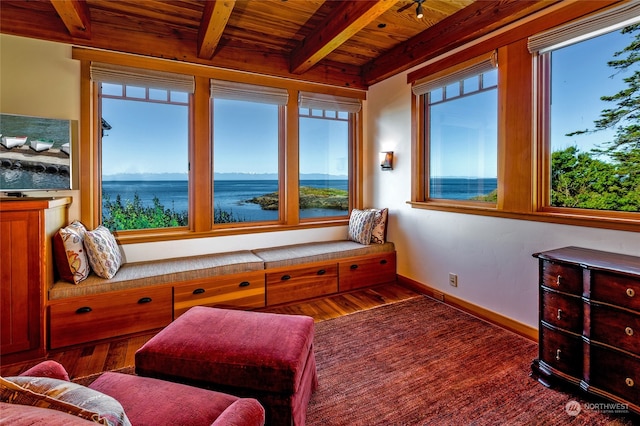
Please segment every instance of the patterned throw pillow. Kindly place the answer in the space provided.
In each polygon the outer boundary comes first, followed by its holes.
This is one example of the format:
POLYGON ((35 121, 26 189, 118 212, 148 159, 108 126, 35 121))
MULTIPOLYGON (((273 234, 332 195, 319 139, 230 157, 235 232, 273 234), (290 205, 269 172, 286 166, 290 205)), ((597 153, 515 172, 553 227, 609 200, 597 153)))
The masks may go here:
POLYGON ((111 397, 102 393, 78 384, 61 380, 48 378, 20 376, 14 377, 0 378, 0 401, 14 404, 34 406, 65 412, 101 424, 111 426, 130 426, 130 422, 126 415, 122 406, 118 401, 111 397))
POLYGON ((83 242, 86 229, 82 223, 75 221, 68 226, 59 230, 54 236, 53 241, 54 255, 56 267, 60 278, 73 284, 77 284, 87 278, 91 272, 89 262, 85 251, 83 242))
POLYGON ((96 275, 109 279, 115 276, 122 263, 120 251, 115 238, 108 229, 100 224, 95 230, 86 232, 84 241, 90 265, 96 275))
POLYGON ((375 211, 367 210, 352 209, 350 217, 348 231, 348 239, 365 245, 369 245, 371 241, 371 237, 375 215, 375 211))
POLYGON ((376 213, 375 215, 371 239, 371 243, 380 244, 385 243, 386 237, 386 226, 388 214, 388 208, 382 209, 370 209, 376 213))

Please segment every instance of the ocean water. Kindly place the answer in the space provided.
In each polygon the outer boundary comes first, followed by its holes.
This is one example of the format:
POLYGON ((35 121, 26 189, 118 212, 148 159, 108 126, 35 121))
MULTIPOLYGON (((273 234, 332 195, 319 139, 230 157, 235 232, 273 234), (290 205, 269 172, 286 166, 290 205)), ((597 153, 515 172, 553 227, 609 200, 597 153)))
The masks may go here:
MULTIPOLYGON (((219 209, 229 212, 245 221, 266 221, 278 219, 278 211, 263 210, 258 204, 246 202, 252 198, 274 192, 278 190, 278 180, 219 180, 214 183, 214 209, 219 209)), ((122 200, 133 200, 134 196, 138 195, 143 205, 152 206, 154 197, 158 198, 165 208, 172 208, 179 212, 188 210, 188 186, 187 181, 103 181, 102 188, 103 196, 108 196, 113 202, 119 193, 122 200)), ((302 180, 300 185, 321 188, 332 188, 348 190, 348 180, 302 180)), ((342 215, 347 211, 319 209, 308 209, 301 212, 301 217, 305 218, 342 215)))
POLYGON ((464 200, 468 200, 474 197, 482 195, 487 195, 497 188, 497 178, 430 178, 430 198, 441 199, 464 200))

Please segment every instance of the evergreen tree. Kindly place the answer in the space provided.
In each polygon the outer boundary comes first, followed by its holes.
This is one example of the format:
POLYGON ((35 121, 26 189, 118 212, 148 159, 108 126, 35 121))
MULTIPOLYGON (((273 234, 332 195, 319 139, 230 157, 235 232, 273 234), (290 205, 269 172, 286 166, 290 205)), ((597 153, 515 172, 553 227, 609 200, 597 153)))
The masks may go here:
POLYGON ((640 66, 640 24, 635 24, 621 29, 621 34, 635 34, 631 43, 622 50, 614 53, 614 58, 606 64, 615 69, 617 73, 632 71, 631 75, 622 79, 627 86, 614 95, 600 97, 602 101, 614 103, 612 107, 601 110, 600 118, 594 121, 594 128, 573 132, 566 136, 570 136, 597 132, 602 130, 616 128, 613 140, 604 142, 600 148, 592 149, 589 154, 582 154, 574 147, 552 154, 552 205, 560 206, 629 211, 640 211, 640 66), (607 157, 610 161, 606 163, 596 159, 601 156, 607 157), (572 158, 575 164, 569 165, 566 158, 572 158))

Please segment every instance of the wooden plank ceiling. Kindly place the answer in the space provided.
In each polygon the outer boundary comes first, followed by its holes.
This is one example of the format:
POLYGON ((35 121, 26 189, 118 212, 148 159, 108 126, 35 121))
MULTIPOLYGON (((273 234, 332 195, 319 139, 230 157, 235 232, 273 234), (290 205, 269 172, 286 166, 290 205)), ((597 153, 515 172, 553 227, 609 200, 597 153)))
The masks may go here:
POLYGON ((83 46, 169 59, 345 87, 364 89, 373 84, 557 2, 559 0, 423 0, 424 18, 416 19, 416 0, 218 0, 212 1, 180 0, 1 0, 0 5, 0 33, 36 38, 83 46))

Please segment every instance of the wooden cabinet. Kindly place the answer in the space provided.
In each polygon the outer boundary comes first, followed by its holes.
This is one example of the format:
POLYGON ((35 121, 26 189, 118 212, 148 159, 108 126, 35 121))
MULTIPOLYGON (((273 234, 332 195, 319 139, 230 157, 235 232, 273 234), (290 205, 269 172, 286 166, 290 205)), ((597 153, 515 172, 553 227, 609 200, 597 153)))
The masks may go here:
POLYGON ((539 259, 540 283, 539 358, 533 362, 533 373, 544 385, 551 385, 557 380, 574 384, 584 390, 621 404, 627 404, 631 412, 640 413, 640 257, 631 256, 574 247, 560 249, 534 254, 539 259))
POLYGON ((221 276, 203 280, 192 281, 174 286, 174 319, 181 315, 193 306, 205 306, 225 308, 239 308, 248 309, 265 307, 265 275, 263 270, 252 272, 221 276))
POLYGON ((53 283, 53 259, 51 238, 59 228, 66 225, 68 217, 67 209, 71 198, 31 198, 1 199, 0 204, 0 326, 0 352, 3 364, 31 359, 43 356, 45 351, 45 329, 44 316, 46 288, 53 283))

